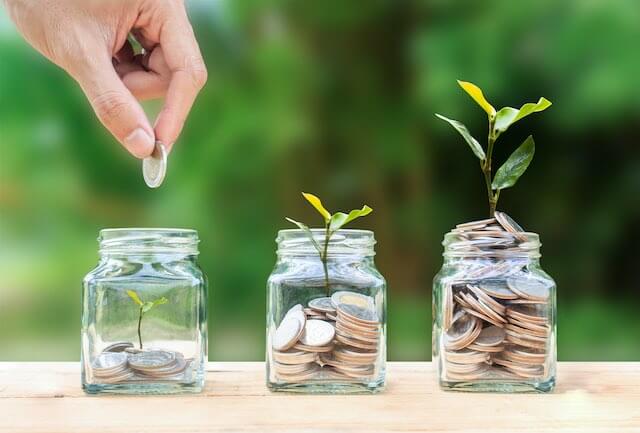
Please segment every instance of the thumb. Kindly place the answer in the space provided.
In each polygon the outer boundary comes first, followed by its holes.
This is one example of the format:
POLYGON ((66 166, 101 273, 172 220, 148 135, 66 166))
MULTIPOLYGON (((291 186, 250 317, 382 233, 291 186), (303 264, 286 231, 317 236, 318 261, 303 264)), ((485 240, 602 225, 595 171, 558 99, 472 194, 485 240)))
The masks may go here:
POLYGON ((97 62, 93 65, 88 64, 75 77, 88 99, 94 111, 101 122, 122 145, 133 155, 138 158, 143 158, 152 154, 155 144, 154 132, 141 106, 131 93, 125 86, 116 72, 110 58, 97 62))

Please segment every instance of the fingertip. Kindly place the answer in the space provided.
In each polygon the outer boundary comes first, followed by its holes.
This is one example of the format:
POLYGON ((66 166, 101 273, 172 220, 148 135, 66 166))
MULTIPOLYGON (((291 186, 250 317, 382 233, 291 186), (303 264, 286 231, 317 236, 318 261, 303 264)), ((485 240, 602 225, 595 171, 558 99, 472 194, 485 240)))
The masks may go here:
POLYGON ((140 127, 133 131, 123 140, 123 144, 129 152, 137 158, 142 159, 151 155, 153 152, 155 144, 155 140, 144 128, 140 127))

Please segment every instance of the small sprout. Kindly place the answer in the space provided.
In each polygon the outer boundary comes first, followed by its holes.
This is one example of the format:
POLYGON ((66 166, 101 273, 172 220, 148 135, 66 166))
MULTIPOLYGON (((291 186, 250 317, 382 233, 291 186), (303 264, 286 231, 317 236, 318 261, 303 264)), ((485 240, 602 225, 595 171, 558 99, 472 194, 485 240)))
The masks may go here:
POLYGON ((325 235, 324 244, 321 246, 315 239, 311 230, 307 225, 287 217, 286 220, 296 225, 307 234, 318 253, 323 264, 325 280, 325 286, 329 295, 330 287, 327 262, 328 245, 332 235, 350 222, 360 217, 367 215, 373 211, 369 206, 365 205, 360 209, 351 210, 348 214, 339 211, 332 215, 323 205, 320 199, 316 196, 312 194, 303 192, 302 195, 321 215, 324 221, 325 235))
POLYGON ((139 307, 138 332, 139 346, 142 350, 143 346, 141 335, 141 324, 143 316, 146 313, 156 306, 168 303, 168 299, 166 297, 162 297, 152 301, 143 302, 135 291, 127 290, 128 295, 139 307))
POLYGON ((553 104, 542 96, 537 103, 526 103, 518 109, 511 107, 504 107, 497 111, 485 98, 481 89, 472 83, 458 80, 458 83, 488 115, 489 131, 486 152, 480 144, 470 133, 463 123, 438 114, 436 116, 452 125, 463 137, 475 155, 480 161, 480 166, 483 173, 488 196, 490 217, 494 215, 501 190, 513 186, 526 170, 531 162, 535 152, 535 144, 532 136, 528 137, 511 155, 504 164, 500 167, 492 179, 492 157, 494 145, 500 135, 512 125, 521 119, 533 113, 542 111, 553 104))

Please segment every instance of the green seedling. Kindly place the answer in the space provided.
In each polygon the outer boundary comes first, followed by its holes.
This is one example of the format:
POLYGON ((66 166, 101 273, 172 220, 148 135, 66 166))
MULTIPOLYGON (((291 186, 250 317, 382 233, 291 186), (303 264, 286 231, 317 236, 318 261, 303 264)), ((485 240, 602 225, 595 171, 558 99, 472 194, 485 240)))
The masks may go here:
POLYGON ((465 125, 460 122, 438 114, 436 116, 452 125, 462 136, 469 146, 476 157, 480 160, 480 164, 487 190, 489 205, 489 215, 493 217, 501 191, 514 185, 530 164, 535 152, 535 143, 531 135, 518 147, 492 177, 492 156, 495 143, 500 135, 506 131, 512 124, 533 113, 542 111, 553 104, 542 96, 537 103, 526 103, 519 108, 505 107, 497 111, 485 98, 481 89, 472 83, 461 81, 457 82, 487 114, 489 123, 486 153, 482 146, 470 133, 465 125))
POLYGON ((143 347, 141 332, 141 325, 144 314, 151 310, 155 306, 164 304, 168 303, 167 298, 163 297, 157 299, 153 301, 143 302, 135 291, 127 290, 128 296, 138 305, 139 309, 139 314, 138 325, 137 329, 139 341, 139 347, 142 351, 143 347))
POLYGON ((360 209, 353 210, 348 213, 338 212, 331 214, 323 205, 321 201, 317 196, 307 193, 302 193, 303 197, 320 213, 323 218, 325 231, 324 242, 322 246, 316 241, 310 228, 303 223, 294 220, 290 218, 286 218, 286 220, 296 225, 307 234, 318 253, 323 265, 326 291, 328 296, 330 293, 330 284, 327 261, 328 248, 331 237, 348 223, 360 217, 367 215, 373 211, 369 206, 365 205, 360 209))

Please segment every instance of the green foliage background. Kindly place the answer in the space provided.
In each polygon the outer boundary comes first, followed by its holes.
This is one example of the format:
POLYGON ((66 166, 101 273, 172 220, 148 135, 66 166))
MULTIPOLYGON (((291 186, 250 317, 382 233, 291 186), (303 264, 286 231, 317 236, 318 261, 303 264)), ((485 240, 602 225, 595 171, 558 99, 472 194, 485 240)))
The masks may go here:
MULTIPOLYGON (((211 76, 170 158, 168 177, 160 190, 146 189, 139 165, 101 128, 77 86, 64 73, 38 55, 18 37, 3 11, 0 17, 0 353, 0 360, 75 360, 79 358, 80 282, 97 261, 96 235, 101 227, 170 226, 197 228, 201 237, 201 264, 210 281, 210 358, 216 360, 262 359, 264 350, 265 280, 273 267, 276 230, 287 226, 284 215, 313 222, 316 212, 301 199, 299 191, 316 192, 330 209, 349 209, 368 202, 376 211, 355 225, 376 230, 378 266, 389 282, 389 358, 393 360, 430 359, 431 280, 441 264, 441 238, 454 224, 486 215, 486 195, 475 157, 455 131, 432 115, 437 111, 463 121, 480 140, 486 133, 486 116, 454 82, 460 78, 479 84, 494 106, 515 105, 546 95, 555 105, 516 124, 498 143, 495 156, 500 163, 531 132, 538 146, 532 165, 514 189, 504 191, 499 205, 526 228, 542 234, 544 267, 557 281, 559 289, 559 357, 563 360, 640 360, 640 320, 637 270, 640 214, 640 122, 640 57, 632 47, 640 38, 640 11, 636 0, 445 1, 441 0, 301 1, 204 0, 187 2, 211 76)), ((147 104, 150 115, 157 110, 156 104, 147 104)))

